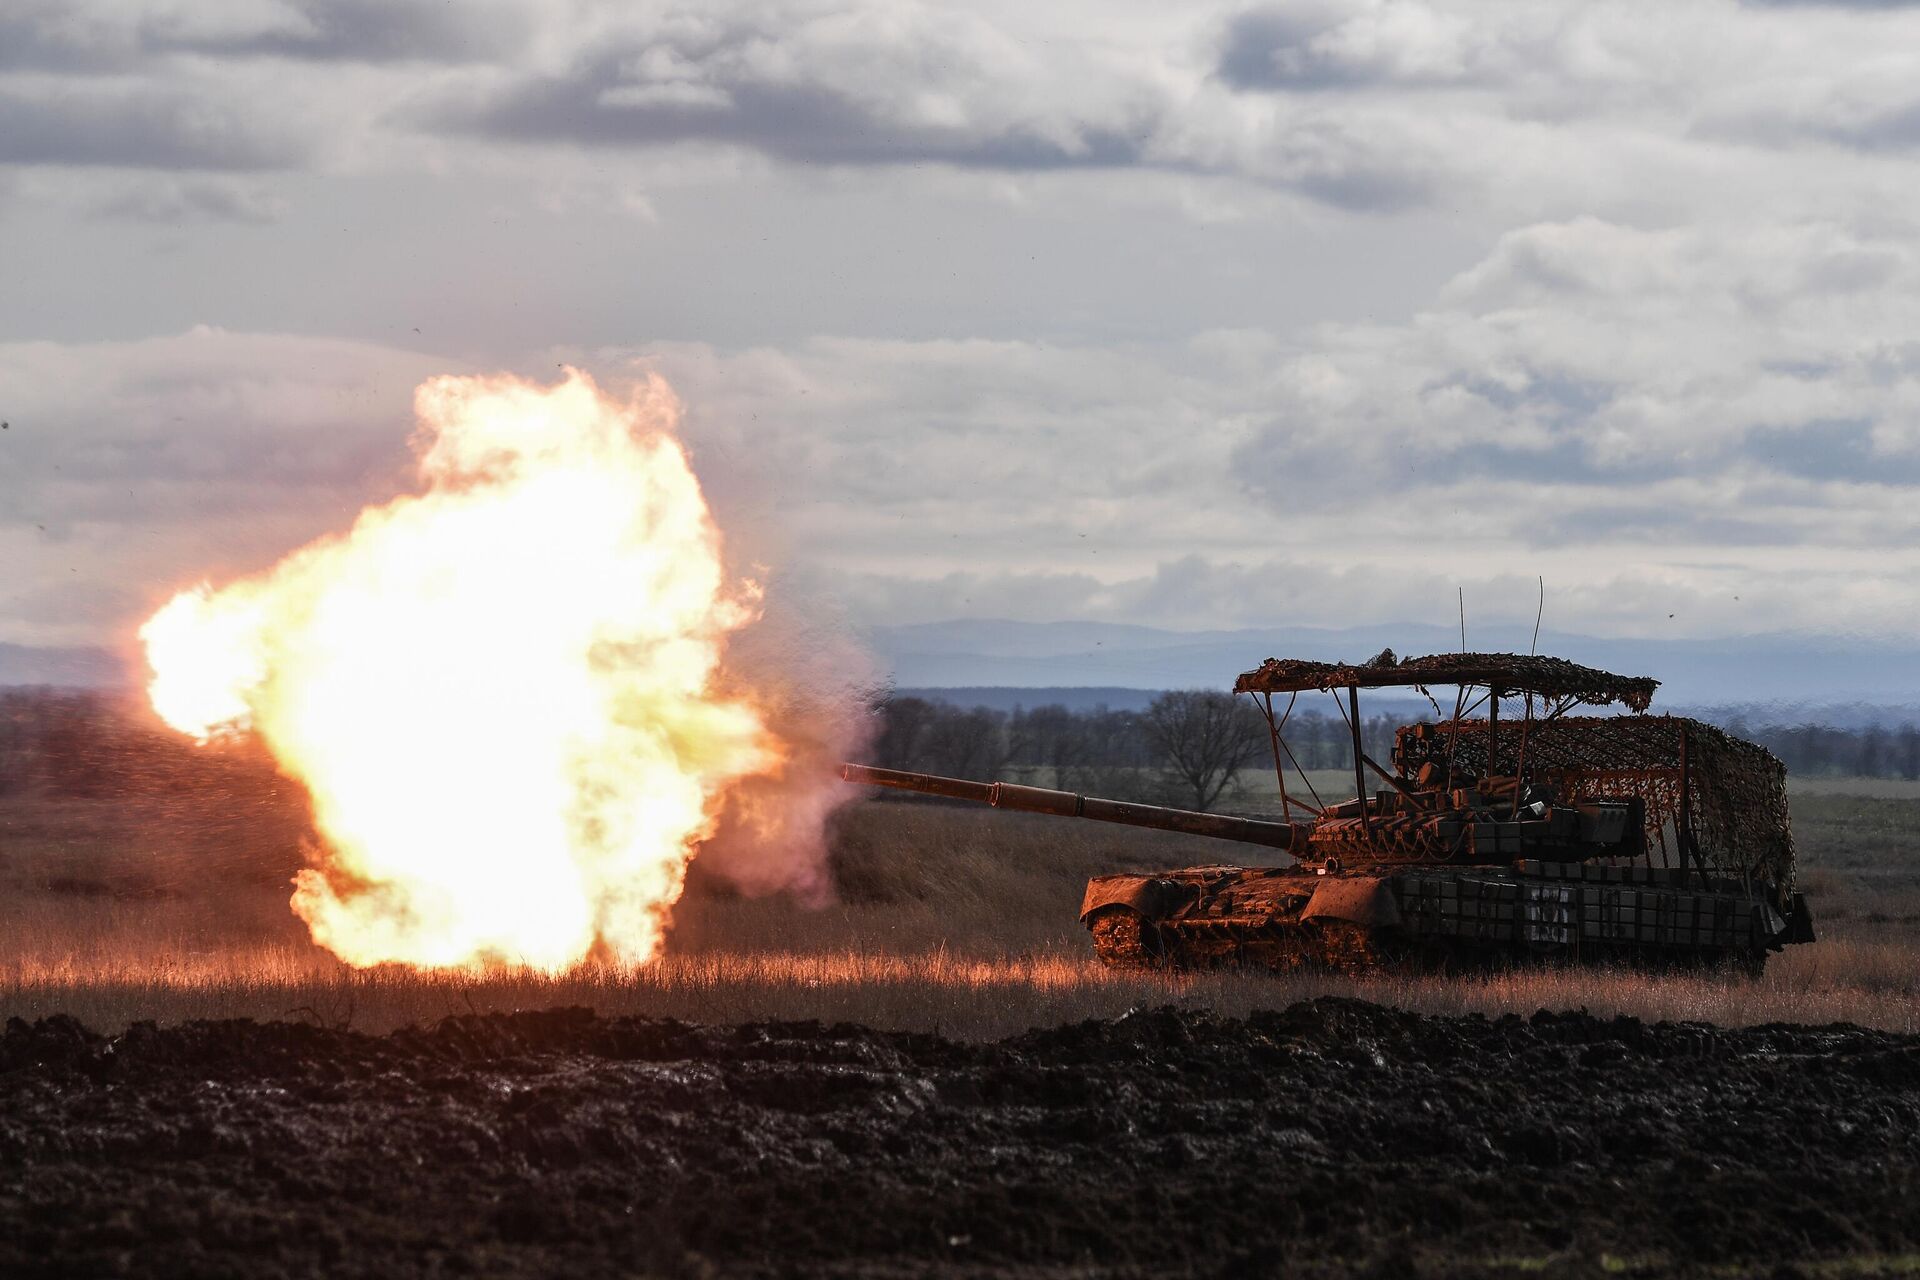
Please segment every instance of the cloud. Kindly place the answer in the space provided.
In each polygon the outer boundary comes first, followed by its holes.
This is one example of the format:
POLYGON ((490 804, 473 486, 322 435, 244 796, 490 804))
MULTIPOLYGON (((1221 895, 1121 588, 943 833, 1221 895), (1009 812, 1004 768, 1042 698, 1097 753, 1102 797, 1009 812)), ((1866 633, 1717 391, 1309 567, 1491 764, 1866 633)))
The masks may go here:
POLYGON ((437 118, 470 132, 517 141, 564 142, 593 146, 653 146, 690 142, 746 146, 794 162, 869 165, 928 162, 1011 170, 1124 166, 1144 162, 1164 105, 1147 84, 1128 80, 1069 48, 1047 61, 994 25, 961 11, 938 12, 919 6, 858 5, 840 9, 712 17, 685 9, 663 21, 595 43, 560 74, 522 76, 478 103, 446 106, 437 118))
POLYGON ((992 176, 1123 171, 1161 175, 1169 184, 1244 183, 1338 209, 1391 213, 1438 206, 1515 223, 1592 213, 1623 220, 1704 203, 1793 205, 1793 217, 1886 198, 1872 167, 1823 164, 1818 183, 1781 183, 1778 153, 1906 152, 1920 137, 1913 68, 1899 52, 1916 35, 1912 10, 1865 14, 1826 7, 1429 3, 1425 0, 1309 0, 1155 17, 1121 8, 1104 10, 1097 40, 1074 12, 1045 6, 956 8, 908 2, 629 4, 582 0, 563 24, 524 0, 452 6, 432 0, 229 0, 217 5, 128 5, 102 0, 24 0, 0 17, 0 162, 220 169, 338 165, 362 171, 495 171, 571 150, 753 152, 792 166, 899 170, 927 164, 992 176))
POLYGON ((1690 625, 1754 616, 1754 602, 1801 595, 1767 624, 1895 629, 1919 601, 1908 584, 1874 595, 1920 543, 1920 345, 1920 278, 1901 244, 1826 225, 1649 230, 1583 219, 1514 231, 1404 324, 1326 325, 1308 333, 1220 332, 1162 345, 1079 347, 1024 342, 912 343, 839 339, 732 353, 682 343, 586 357, 613 366, 634 355, 667 373, 689 402, 688 433, 726 526, 758 541, 753 553, 832 567, 856 614, 885 619, 1004 615, 1231 626, 1283 607, 1298 621, 1338 622, 1341 599, 1367 617, 1394 616, 1413 584, 1496 578, 1576 584, 1580 625, 1610 629, 1697 595, 1690 625), (1347 574, 1345 595, 1320 593, 1321 573, 1347 574), (1805 593, 1806 573, 1839 592, 1805 593))
MULTIPOLYGON (((523 47, 529 32, 527 7, 516 0, 456 6, 422 0, 242 0, 211 6, 122 4, 117 0, 23 0, 0 11, 0 165, 227 172, 309 168, 324 154, 365 156, 400 142, 373 122, 399 98, 418 89, 415 64, 453 64, 499 58, 523 47), (339 64, 393 65, 395 73, 384 79, 339 64), (274 60, 297 69, 264 70, 274 60)), ((169 220, 184 214, 250 221, 271 214, 262 204, 205 185, 144 199, 133 195, 114 215, 169 220)))
POLYGON ((305 141, 281 126, 211 97, 171 90, 70 84, 36 92, 0 87, 0 163, 120 167, 144 169, 257 170, 298 164, 310 151, 305 141))
POLYGON ((121 601, 139 609, 185 580, 254 568, 309 538, 343 526, 361 505, 405 482, 412 386, 448 363, 389 348, 332 340, 202 330, 127 343, 0 343, 0 416, 10 424, 0 440, 0 545, 9 559, 11 607, 0 603, 0 628, 16 639, 63 643, 78 635, 102 640, 98 601, 121 601), (63 605, 64 590, 86 583, 95 594, 63 605))
MULTIPOLYGON (((1165 621, 1162 610, 1223 622, 1313 594, 1313 574, 1288 570, 1271 591, 1205 569, 1269 558, 1253 548, 1286 546, 1294 563, 1377 577, 1376 617, 1416 571, 1458 577, 1491 573, 1638 584, 1622 601, 1683 589, 1751 604, 1789 563, 1859 587, 1851 621, 1891 629, 1906 592, 1874 602, 1866 586, 1920 542, 1920 343, 1920 263, 1902 241, 1821 224, 1651 230, 1579 218, 1510 232, 1406 323, 1323 326, 1307 334, 1219 333, 1158 347, 1094 350, 1022 344, 817 344, 782 353, 651 352, 689 394, 696 431, 704 413, 763 425, 720 456, 763 460, 771 493, 784 475, 812 477, 791 523, 815 554, 848 570, 871 616, 1001 613, 1165 621), (1212 603, 1179 595, 1184 582, 1212 603)), ((1834 603, 1821 598, 1778 615, 1812 620, 1834 603)), ((1616 622, 1598 595, 1582 605, 1616 622)), ((1317 597, 1306 612, 1330 620, 1317 597)))
POLYGON ((1916 8, 1920 8, 1920 0, 1739 0, 1744 6, 1763 9, 1770 8, 1790 9, 1807 8, 1818 8, 1849 9, 1867 11, 1893 11, 1916 8))
MULTIPOLYGON (((1122 344, 833 338, 731 351, 693 342, 529 354, 518 366, 535 376, 565 359, 613 384, 646 368, 666 373, 687 404, 685 434, 738 568, 771 567, 786 591, 837 596, 857 619, 894 622, 959 616, 1082 617, 1192 627, 1446 616, 1463 581, 1487 618, 1530 612, 1534 574, 1549 578, 1560 626, 1629 633, 1678 612, 1693 635, 1719 628, 1899 630, 1920 606, 1920 411, 1919 301, 1912 266, 1882 243, 1836 229, 1670 231, 1575 220, 1512 232, 1409 321, 1284 333, 1224 330, 1169 342, 1122 344)), ((111 639, 102 600, 136 609, 189 576, 245 570, 348 521, 361 506, 405 487, 411 386, 446 363, 371 345, 204 330, 140 343, 0 346, 8 465, 0 470, 0 552, 20 569, 0 610, 0 638, 43 642, 111 639), (97 588, 86 610, 61 605, 61 581, 97 588)))
MULTIPOLYGON (((1121 576, 1024 574, 990 569, 926 577, 864 572, 830 576, 822 583, 860 616, 892 625, 934 623, 958 618, 1105 622, 1190 631, 1285 627, 1339 628, 1384 623, 1455 626, 1457 590, 1464 593, 1471 643, 1493 647, 1527 645, 1539 598, 1537 572, 1546 578, 1546 627, 1592 635, 1683 637, 1719 636, 1788 630, 1904 636, 1892 602, 1920 596, 1920 578, 1912 570, 1855 562, 1811 570, 1821 590, 1808 591, 1808 574, 1732 562, 1676 566, 1627 560, 1583 564, 1547 555, 1511 565, 1432 553, 1343 565, 1330 557, 1282 552, 1231 559, 1179 556, 1121 576)), ((1166 667, 1204 657, 1185 678, 1205 684, 1235 673, 1219 664, 1217 645, 1138 656, 1088 648, 1101 682, 1151 686, 1165 679, 1166 667), (1123 678, 1130 662, 1139 662, 1140 679, 1123 678)), ((922 675, 929 683, 974 682, 998 659, 965 652, 952 655, 963 676, 922 675)), ((1033 664, 1015 663, 1014 670, 1031 674, 1033 664)), ((1267 654, 1245 654, 1248 664, 1267 654)))
POLYGON ((1920 367, 1910 334, 1920 321, 1920 263, 1907 245, 1826 226, 1645 230, 1585 219, 1516 230, 1442 292, 1441 305, 1400 326, 1331 326, 1276 366, 1269 419, 1242 444, 1236 459, 1252 491, 1281 510, 1351 511, 1380 505, 1371 492, 1384 482, 1407 496, 1381 517, 1411 534, 1424 516, 1448 520, 1458 532, 1520 546, 1694 547, 1698 555, 1787 544, 1903 548, 1919 529, 1909 500, 1920 477, 1920 367))
POLYGON ((465 63, 495 60, 523 45, 531 34, 533 15, 525 4, 464 0, 457 6, 442 0, 288 0, 284 3, 247 5, 237 14, 222 14, 217 22, 179 10, 148 19, 141 27, 142 46, 154 52, 185 52, 221 58, 272 57, 317 61, 465 63))
POLYGON ((318 62, 420 62, 456 64, 500 59, 524 47, 533 30, 534 11, 522 0, 465 0, 457 6, 441 0, 231 0, 217 5, 133 4, 115 0, 12 0, 0 17, 0 72, 22 70, 99 73, 133 69, 178 55, 234 60, 265 57, 318 62))
POLYGON ((364 171, 499 171, 574 152, 761 154, 786 166, 900 170, 929 165, 1006 180, 1026 175, 1128 172, 1159 175, 1169 184, 1244 184, 1336 209, 1388 213, 1440 207, 1508 222, 1572 217, 1646 218, 1650 207, 1776 200, 1799 215, 1884 197, 1868 167, 1828 166, 1818 183, 1781 187, 1779 152, 1906 151, 1920 135, 1913 71, 1896 52, 1914 33, 1904 15, 1733 6, 1434 4, 1421 0, 1309 0, 1158 20, 1116 9, 1093 40, 1070 12, 1042 7, 959 9, 916 3, 582 3, 564 25, 522 0, 453 7, 427 0, 231 0, 218 6, 31 3, 0 18, 1 162, 218 169, 335 165, 364 171))
POLYGON ((442 367, 428 358, 380 347, 333 340, 239 334, 203 327, 175 337, 102 344, 15 343, 0 345, 0 379, 8 388, 9 445, 13 464, 6 473, 5 509, 8 521, 159 520, 233 511, 261 495, 277 503, 302 488, 336 494, 359 485, 386 460, 405 454, 414 374, 442 367))
POLYGON ((1500 72, 1502 27, 1406 0, 1378 3, 1325 1, 1271 9, 1256 9, 1236 15, 1227 25, 1215 69, 1222 78, 1240 90, 1319 90, 1389 84, 1425 86, 1473 84, 1500 72))
POLYGON ((1291 115, 1316 98, 1407 122, 1425 120, 1442 133, 1453 163, 1440 167, 1458 191, 1476 184, 1519 204, 1529 183, 1542 192, 1543 208, 1579 192, 1582 168, 1607 174, 1612 195, 1743 170, 1742 148, 1760 153, 1809 152, 1837 146, 1868 152, 1912 148, 1920 139, 1920 102, 1913 63, 1900 52, 1920 34, 1920 5, 1887 3, 1617 4, 1437 5, 1421 0, 1299 0, 1244 9, 1224 22, 1215 47, 1214 76, 1237 93, 1283 102, 1291 115))
POLYGON ((1439 167, 1421 125, 1378 112, 1273 111, 1237 103, 1176 56, 1036 30, 1021 21, 912 4, 860 3, 831 8, 676 8, 649 24, 609 30, 560 67, 459 84, 407 116, 422 128, 484 142, 636 150, 704 146, 750 150, 792 165, 897 168, 932 165, 1013 175, 1128 170, 1187 177, 1238 178, 1347 210, 1394 211, 1423 203, 1432 196, 1439 167))
POLYGON ((127 184, 94 205, 93 213, 101 218, 166 225, 204 221, 265 225, 275 222, 286 212, 285 201, 271 192, 252 186, 217 180, 164 177, 127 184))
POLYGON ((0 13, 0 73, 27 70, 77 73, 102 72, 125 66, 136 53, 128 23, 102 7, 66 0, 12 0, 0 13))
MULTIPOLYGON (((1071 8, 850 3, 578 4, 576 23, 532 25, 507 5, 450 26, 444 6, 237 1, 149 6, 35 1, 0 13, 0 180, 8 231, 41 248, 15 286, 14 333, 122 334, 210 315, 268 328, 409 334, 539 371, 574 357, 604 376, 644 359, 684 393, 700 468, 742 556, 831 577, 873 610, 1066 612, 1196 623, 1261 609, 1330 622, 1365 604, 1377 617, 1466 564, 1488 581, 1599 583, 1578 607, 1612 618, 1686 591, 1758 599, 1767 581, 1822 591, 1781 616, 1892 625, 1920 605, 1920 223, 1909 208, 1920 106, 1910 54, 1920 14, 1777 6, 1325 0, 1222 10, 1102 8, 1097 33, 1071 8), (1165 210, 1187 196, 1238 221, 1176 223, 1165 210), (617 195, 658 220, 643 227, 608 215, 617 195), (128 235, 125 221, 170 224, 166 236, 128 235)), ((411 379, 441 365, 382 347, 213 331, 138 342, 16 344, 1 349, 1 552, 32 567, 0 629, 99 626, 56 602, 76 566, 128 600, 188 567, 272 555, 351 512, 400 456, 411 379)))

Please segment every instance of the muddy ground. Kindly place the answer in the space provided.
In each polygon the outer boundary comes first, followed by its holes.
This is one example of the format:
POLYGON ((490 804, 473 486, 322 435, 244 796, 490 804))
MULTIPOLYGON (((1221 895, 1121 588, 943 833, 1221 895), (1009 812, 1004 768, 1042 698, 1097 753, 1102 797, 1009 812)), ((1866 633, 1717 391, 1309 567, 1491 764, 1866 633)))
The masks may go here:
POLYGON ((0 1273, 8 1276, 783 1275, 1039 1275, 1448 1274, 1736 1269, 1770 1276, 1920 1252, 1920 1039, 1846 1028, 1729 1030, 1561 1015, 1496 1020, 1432 1018, 1326 998, 1240 1021, 1163 1011, 1042 1031, 987 1045, 813 1023, 706 1027, 569 1010, 465 1018, 378 1038, 294 1023, 209 1022, 103 1039, 64 1019, 10 1023, 0 1044, 0 1273))

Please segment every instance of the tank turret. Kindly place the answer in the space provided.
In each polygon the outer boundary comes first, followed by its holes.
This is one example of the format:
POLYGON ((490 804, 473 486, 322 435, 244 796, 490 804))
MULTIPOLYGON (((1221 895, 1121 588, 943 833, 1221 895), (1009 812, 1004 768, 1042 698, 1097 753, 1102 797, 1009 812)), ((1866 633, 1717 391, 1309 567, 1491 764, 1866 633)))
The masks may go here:
POLYGON ((1645 714, 1658 682, 1609 674, 1556 658, 1454 653, 1398 662, 1389 651, 1363 665, 1271 659, 1237 681, 1235 692, 1253 697, 1272 728, 1280 819, 1195 812, 1002 782, 980 782, 852 764, 842 769, 846 780, 1034 813, 1182 832, 1288 854, 1283 866, 1213 866, 1097 877, 1088 884, 1081 915, 1103 960, 1114 965, 1179 965, 1221 962, 1356 969, 1562 958, 1660 964, 1732 961, 1756 971, 1770 951, 1814 936, 1805 902, 1796 889, 1781 763, 1763 749, 1696 720, 1645 714), (1294 771, 1312 801, 1289 789, 1284 731, 1296 698, 1313 690, 1331 692, 1350 733, 1355 795, 1323 804, 1304 772, 1294 771), (1360 731, 1358 689, 1457 687, 1453 714, 1398 729, 1388 768, 1368 756, 1360 731), (1573 707, 1623 704, 1629 715, 1571 716, 1573 707))

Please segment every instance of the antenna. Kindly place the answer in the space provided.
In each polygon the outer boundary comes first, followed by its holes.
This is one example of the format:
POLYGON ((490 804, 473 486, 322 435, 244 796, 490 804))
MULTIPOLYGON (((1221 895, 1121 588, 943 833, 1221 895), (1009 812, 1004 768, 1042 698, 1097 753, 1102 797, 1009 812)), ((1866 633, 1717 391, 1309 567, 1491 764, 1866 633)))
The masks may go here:
POLYGON ((1539 630, 1544 609, 1544 576, 1538 576, 1539 588, 1539 603, 1536 615, 1536 622, 1533 632, 1532 642, 1530 648, 1530 656, 1536 654, 1539 630))
POLYGON ((1466 653, 1466 630, 1464 616, 1464 592, 1463 587, 1457 587, 1459 602, 1459 611, 1461 642, 1460 653, 1466 653))

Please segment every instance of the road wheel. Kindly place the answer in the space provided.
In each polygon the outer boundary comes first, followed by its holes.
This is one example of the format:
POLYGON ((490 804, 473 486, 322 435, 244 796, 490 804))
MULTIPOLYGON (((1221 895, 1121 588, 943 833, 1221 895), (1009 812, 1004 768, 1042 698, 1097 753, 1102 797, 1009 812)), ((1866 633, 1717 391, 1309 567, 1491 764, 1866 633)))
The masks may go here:
POLYGON ((1146 923, 1139 914, 1126 907, 1109 907, 1096 912, 1088 922, 1097 957, 1109 967, 1123 969, 1160 968, 1166 965, 1165 947, 1158 930, 1146 923))

